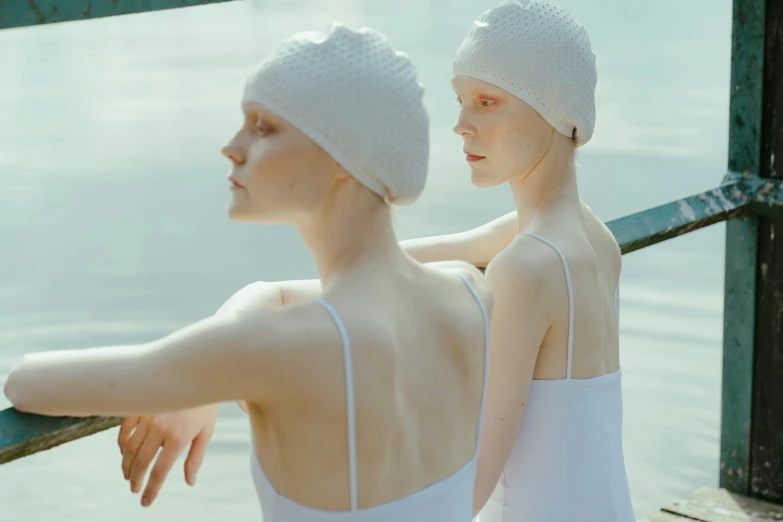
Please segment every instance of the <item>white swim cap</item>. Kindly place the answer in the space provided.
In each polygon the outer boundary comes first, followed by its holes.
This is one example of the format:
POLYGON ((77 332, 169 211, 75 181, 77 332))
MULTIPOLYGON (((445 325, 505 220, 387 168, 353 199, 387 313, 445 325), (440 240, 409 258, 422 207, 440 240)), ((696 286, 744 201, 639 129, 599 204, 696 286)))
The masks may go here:
POLYGON ((385 35, 366 27, 355 31, 335 22, 327 33, 313 32, 298 33, 282 41, 257 67, 249 77, 245 89, 245 100, 254 100, 297 127, 333 157, 358 181, 390 203, 407 204, 416 200, 424 188, 427 176, 429 152, 429 119, 423 103, 423 86, 418 83, 415 69, 407 54, 395 51, 385 35))
POLYGON ((505 0, 500 5, 481 14, 474 24, 458 50, 453 67, 453 74, 470 76, 497 86, 515 95, 533 108, 556 130, 569 137, 575 136, 577 147, 587 143, 593 134, 595 122, 595 89, 597 78, 595 58, 586 29, 565 10, 539 0, 505 0))

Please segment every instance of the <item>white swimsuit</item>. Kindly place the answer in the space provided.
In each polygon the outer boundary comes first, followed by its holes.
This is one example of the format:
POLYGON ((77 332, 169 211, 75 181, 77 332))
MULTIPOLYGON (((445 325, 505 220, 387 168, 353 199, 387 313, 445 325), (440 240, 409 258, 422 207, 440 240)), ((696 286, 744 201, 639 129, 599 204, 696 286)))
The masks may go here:
POLYGON ((622 428, 623 410, 620 372, 585 380, 571 378, 574 316, 574 304, 570 273, 564 254, 552 242, 533 234, 521 234, 531 236, 550 246, 560 256, 565 270, 569 299, 569 317, 567 378, 558 380, 533 380, 522 424, 497 486, 478 518, 478 522, 633 522, 634 518, 623 455, 622 428))
MULTIPOLYGON (((350 489, 351 511, 324 511, 301 505, 279 494, 266 476, 254 448, 251 453, 251 469, 261 507, 264 522, 459 522, 471 521, 478 443, 473 456, 467 464, 454 474, 411 495, 379 505, 363 509, 357 509, 356 435, 353 380, 349 339, 343 323, 333 307, 323 300, 317 300, 333 318, 342 338, 346 376, 350 489)), ((485 338, 485 361, 484 380, 476 440, 480 439, 483 421, 488 363, 488 337, 489 327, 487 314, 482 302, 470 284, 463 278, 466 285, 478 303, 484 318, 485 338)))

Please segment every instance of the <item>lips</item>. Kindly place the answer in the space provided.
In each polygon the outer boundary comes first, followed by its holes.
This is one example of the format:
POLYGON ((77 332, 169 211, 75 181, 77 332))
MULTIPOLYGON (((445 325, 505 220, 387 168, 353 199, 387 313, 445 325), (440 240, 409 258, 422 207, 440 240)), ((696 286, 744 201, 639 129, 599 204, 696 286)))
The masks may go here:
POLYGON ((477 162, 482 160, 486 157, 474 154, 468 151, 463 151, 466 155, 466 160, 469 162, 477 162))
POLYGON ((231 184, 231 189, 234 189, 245 188, 244 186, 239 183, 234 179, 230 177, 228 179, 231 184))

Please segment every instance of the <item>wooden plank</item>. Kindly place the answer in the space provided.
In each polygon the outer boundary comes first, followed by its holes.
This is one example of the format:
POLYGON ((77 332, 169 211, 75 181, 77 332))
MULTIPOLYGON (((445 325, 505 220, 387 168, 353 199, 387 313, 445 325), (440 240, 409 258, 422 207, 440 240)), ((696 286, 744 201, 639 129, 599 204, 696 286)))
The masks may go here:
MULTIPOLYGON (((783 405, 783 218, 760 217, 758 231, 756 325, 755 330, 753 405, 750 492, 752 496, 783 504, 783 405)), ((778 167, 783 160, 783 0, 768 0, 766 8, 766 44, 760 177, 771 179, 783 179, 783 168, 778 167)))
MULTIPOLYGON (((723 374, 720 467, 720 485, 738 493, 747 493, 749 489, 750 463, 750 432, 752 409, 752 378, 755 317, 755 292, 756 254, 758 226, 755 218, 744 217, 727 222, 726 231, 726 259, 725 264, 723 374)), ((733 0, 732 44, 729 123, 729 153, 728 162, 729 178, 740 176, 758 176, 760 159, 765 32, 764 16, 766 0, 733 0)))
POLYGON ((783 506, 779 506, 732 493, 724 489, 709 488, 705 487, 694 492, 683 499, 663 508, 663 512, 688 518, 702 522, 768 522, 783 521, 783 506))
POLYGON ((231 0, 0 0, 0 29, 104 17, 200 5, 223 2, 231 0))
POLYGON ((0 465, 35 453, 53 448, 61 444, 94 434, 121 424, 121 419, 104 417, 73 418, 67 417, 49 417, 22 413, 10 408, 0 412, 0 465))

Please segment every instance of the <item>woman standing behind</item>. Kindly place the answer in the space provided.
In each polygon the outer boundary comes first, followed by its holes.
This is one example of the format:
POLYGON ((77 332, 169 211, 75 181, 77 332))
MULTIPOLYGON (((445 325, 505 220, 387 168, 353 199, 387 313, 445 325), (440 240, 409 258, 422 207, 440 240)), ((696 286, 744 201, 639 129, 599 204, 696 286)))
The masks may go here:
POLYGON ((618 334, 618 286, 622 256, 613 235, 581 200, 576 182, 575 151, 592 137, 595 119, 594 91, 597 79, 594 56, 586 30, 566 11, 543 1, 511 0, 485 12, 475 22, 456 54, 452 83, 462 110, 454 131, 462 136, 473 183, 482 188, 508 182, 518 211, 466 234, 419 240, 409 243, 406 250, 420 260, 463 259, 477 264, 488 263, 486 273, 495 294, 485 432, 480 452, 474 506, 481 522, 629 522, 634 520, 623 455, 622 432, 622 397, 618 334))

